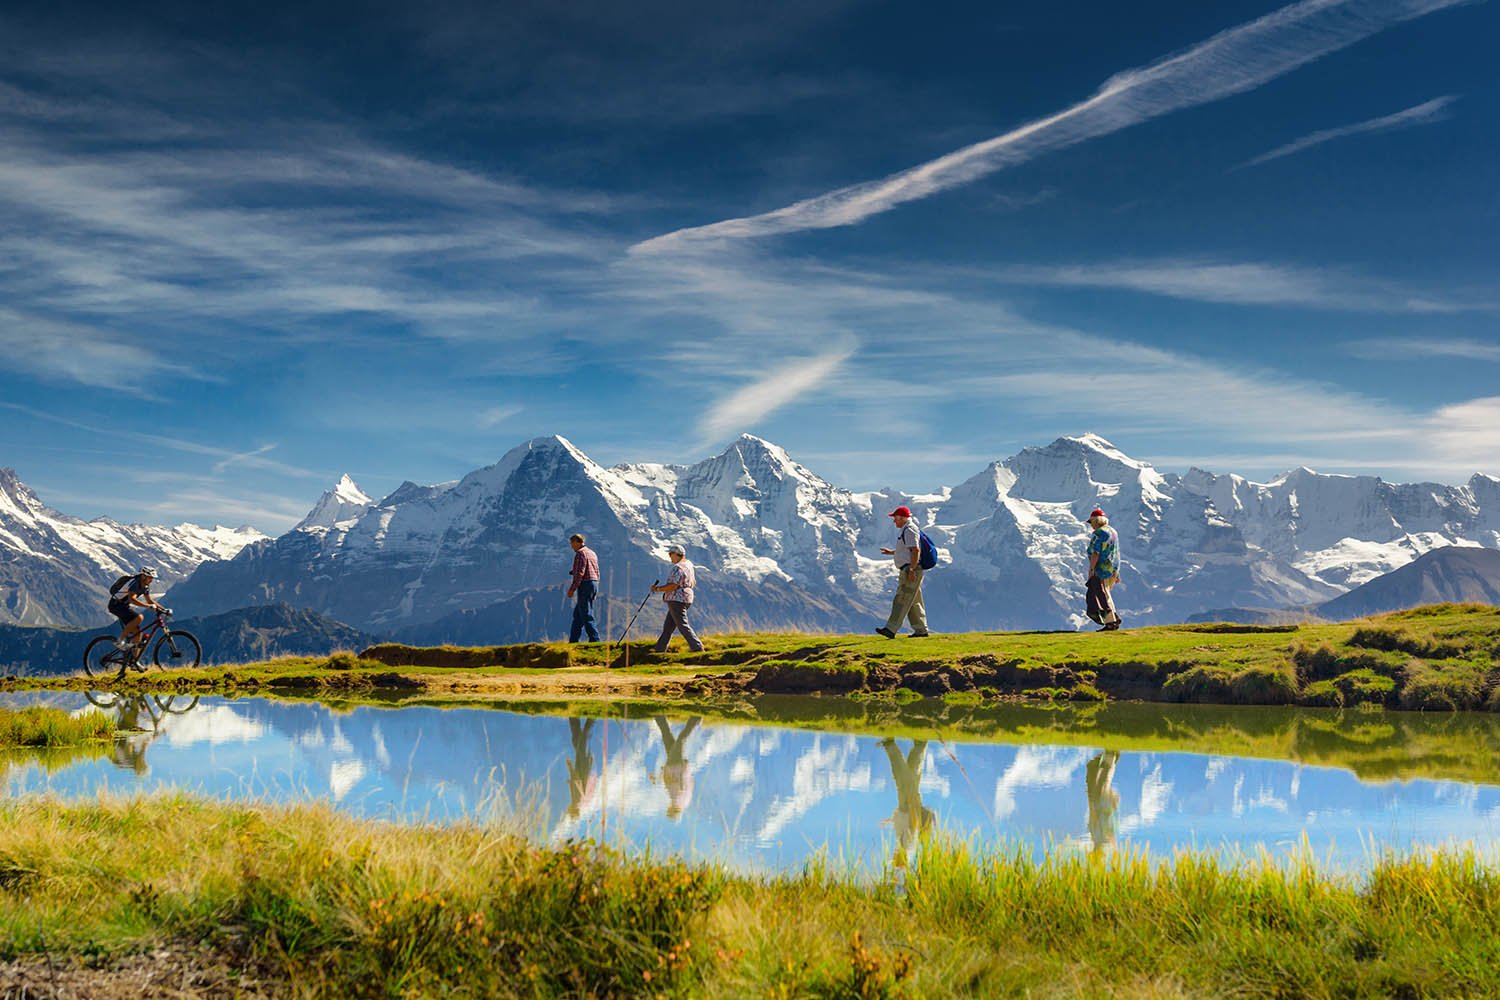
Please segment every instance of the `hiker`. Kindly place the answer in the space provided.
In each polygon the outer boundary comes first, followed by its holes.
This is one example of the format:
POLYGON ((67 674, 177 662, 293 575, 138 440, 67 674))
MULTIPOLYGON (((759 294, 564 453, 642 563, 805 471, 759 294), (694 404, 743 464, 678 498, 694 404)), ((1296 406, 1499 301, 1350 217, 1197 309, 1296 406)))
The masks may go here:
POLYGON ((921 533, 912 520, 912 512, 903 504, 890 513, 897 531, 895 548, 881 547, 882 554, 893 556, 898 575, 898 585, 889 618, 884 626, 875 629, 876 633, 890 639, 895 638, 905 618, 911 624, 911 637, 927 637, 929 633, 921 589, 924 572, 920 564, 921 533))
POLYGON ((1114 605, 1111 590, 1119 581, 1119 554, 1117 533, 1109 524, 1107 517, 1101 509, 1094 509, 1087 520, 1093 531, 1088 547, 1089 567, 1086 585, 1086 615, 1102 626, 1098 631, 1119 630, 1122 620, 1114 605))
POLYGON ((576 598, 569 636, 569 643, 578 643, 585 630, 590 642, 600 642, 593 611, 593 603, 597 596, 600 573, 597 555, 585 545, 585 535, 576 533, 568 539, 575 554, 571 571, 571 584, 567 592, 567 597, 576 598))
POLYGON ((1119 792, 1112 788, 1112 780, 1119 758, 1119 750, 1106 750, 1089 760, 1086 766, 1086 788, 1088 803, 1088 824, 1092 849, 1095 854, 1115 845, 1118 828, 1117 816, 1120 800, 1119 792))
POLYGON ((590 737, 597 720, 593 718, 569 718, 570 739, 573 751, 573 759, 567 763, 568 782, 570 800, 565 814, 571 819, 577 820, 585 804, 592 800, 596 787, 596 776, 594 772, 594 758, 590 745, 590 737))
POLYGON ((667 610, 663 628, 655 647, 655 652, 662 653, 667 651, 674 630, 681 632, 691 651, 700 653, 705 647, 688 621, 688 612, 695 596, 695 571, 693 565, 685 556, 685 551, 681 545, 673 544, 668 549, 668 556, 673 564, 666 583, 652 586, 651 591, 662 593, 667 610))
POLYGON ((666 817, 676 821, 691 800, 693 788, 691 769, 685 755, 685 742, 702 721, 698 716, 692 717, 674 737, 669 721, 665 716, 657 715, 654 720, 660 734, 666 755, 659 777, 668 797, 666 817))
POLYGON ((895 739, 888 737, 879 741, 888 758, 894 783, 897 791, 897 805, 890 818, 885 821, 893 826, 897 839, 897 848, 894 858, 897 867, 904 867, 916 839, 933 824, 934 812, 923 804, 920 788, 927 744, 927 740, 914 740, 910 749, 903 758, 895 739))

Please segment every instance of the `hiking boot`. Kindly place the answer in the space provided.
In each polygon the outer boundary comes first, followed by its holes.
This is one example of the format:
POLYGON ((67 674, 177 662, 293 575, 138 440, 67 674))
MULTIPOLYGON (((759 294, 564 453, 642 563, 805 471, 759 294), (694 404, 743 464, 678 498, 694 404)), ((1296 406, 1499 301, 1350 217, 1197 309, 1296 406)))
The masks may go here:
POLYGON ((930 633, 924 630, 925 631, 918 631, 910 633, 910 637, 917 638, 922 638, 929 637, 930 633))
POLYGON ((893 631, 883 626, 877 628, 874 630, 876 634, 883 636, 889 639, 893 639, 897 636, 893 631))

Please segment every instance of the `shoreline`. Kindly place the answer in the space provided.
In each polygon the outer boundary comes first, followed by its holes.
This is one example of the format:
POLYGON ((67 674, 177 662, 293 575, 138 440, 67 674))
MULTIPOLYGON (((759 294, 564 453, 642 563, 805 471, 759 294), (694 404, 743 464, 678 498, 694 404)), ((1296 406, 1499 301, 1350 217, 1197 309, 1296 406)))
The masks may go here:
MULTIPOLYGON (((112 686, 122 690, 169 690, 200 693, 393 694, 451 694, 511 698, 693 699, 791 695, 1095 702, 1118 701, 1440 711, 1500 711, 1500 608, 1480 605, 1436 605, 1348 623, 1262 626, 1223 624, 1153 626, 1107 633, 1026 632, 960 634, 890 640, 873 636, 772 634, 711 636, 703 653, 653 653, 648 642, 613 648, 598 644, 532 643, 490 647, 413 647, 390 644, 324 657, 289 657, 257 663, 131 674, 112 686)), ((113 682, 76 676, 0 678, 0 690, 106 688, 113 682)))

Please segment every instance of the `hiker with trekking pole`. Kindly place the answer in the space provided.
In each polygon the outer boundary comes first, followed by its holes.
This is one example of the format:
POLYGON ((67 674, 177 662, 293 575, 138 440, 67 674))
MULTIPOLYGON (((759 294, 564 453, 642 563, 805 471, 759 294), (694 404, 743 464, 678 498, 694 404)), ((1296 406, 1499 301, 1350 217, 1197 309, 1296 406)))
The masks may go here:
POLYGON ((680 631, 692 652, 701 652, 705 647, 688 620, 688 613, 695 596, 695 570, 693 565, 686 557, 684 547, 674 544, 668 547, 668 556, 672 563, 666 583, 653 585, 652 592, 662 592, 667 611, 662 631, 655 647, 655 652, 662 653, 667 651, 674 631, 680 631))

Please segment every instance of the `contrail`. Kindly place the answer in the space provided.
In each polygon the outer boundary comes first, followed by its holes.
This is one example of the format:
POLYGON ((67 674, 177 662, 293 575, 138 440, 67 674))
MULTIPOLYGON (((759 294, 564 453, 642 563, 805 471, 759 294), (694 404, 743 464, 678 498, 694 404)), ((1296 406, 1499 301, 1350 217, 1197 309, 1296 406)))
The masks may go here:
POLYGON ((1451 95, 1434 99, 1396 113, 1348 125, 1316 131, 1247 161, 1241 167, 1253 166, 1300 152, 1329 141, 1354 135, 1369 134, 1437 122, 1448 117, 1445 109, 1457 98, 1451 95))
POLYGON ((1112 76, 1087 100, 998 136, 881 179, 842 188, 766 213, 678 230, 635 244, 631 253, 661 252, 683 244, 770 235, 850 225, 908 202, 956 187, 1015 164, 1170 113, 1245 92, 1394 25, 1472 0, 1304 0, 1228 30, 1171 57, 1112 76))

